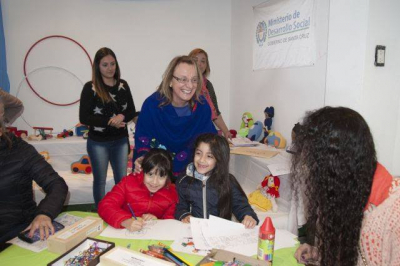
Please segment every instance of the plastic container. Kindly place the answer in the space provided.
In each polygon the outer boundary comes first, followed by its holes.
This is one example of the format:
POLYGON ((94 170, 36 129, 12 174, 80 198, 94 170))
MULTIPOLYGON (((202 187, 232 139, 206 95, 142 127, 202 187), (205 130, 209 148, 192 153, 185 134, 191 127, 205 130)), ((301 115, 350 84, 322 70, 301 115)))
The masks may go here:
POLYGON ((262 260, 271 262, 272 264, 274 251, 275 233, 275 229, 273 225, 272 221, 270 217, 266 217, 262 225, 259 230, 258 250, 257 255, 258 260, 262 260))

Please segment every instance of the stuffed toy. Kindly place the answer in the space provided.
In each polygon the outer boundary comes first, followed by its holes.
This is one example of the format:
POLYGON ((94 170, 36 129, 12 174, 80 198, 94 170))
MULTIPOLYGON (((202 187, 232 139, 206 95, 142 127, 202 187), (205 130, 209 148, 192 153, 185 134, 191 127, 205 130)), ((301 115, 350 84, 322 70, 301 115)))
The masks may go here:
POLYGON ((254 124, 249 130, 247 137, 248 138, 252 141, 258 141, 262 134, 263 128, 262 122, 260 121, 258 121, 254 123, 254 124))
POLYGON ((272 106, 270 107, 266 107, 264 111, 265 118, 264 123, 264 136, 262 140, 259 142, 264 143, 265 143, 265 139, 266 139, 272 127, 272 125, 274 114, 274 107, 272 106))
POLYGON ((254 124, 253 117, 250 112, 245 112, 242 116, 242 121, 239 132, 239 136, 243 137, 247 137, 248 134, 250 129, 254 124))
POLYGON ((280 149, 284 149, 286 146, 286 140, 282 135, 280 132, 274 131, 270 131, 267 137, 264 141, 264 144, 280 149))
POLYGON ((278 211, 278 206, 275 199, 280 197, 279 192, 280 180, 278 176, 267 175, 261 183, 260 187, 249 195, 249 203, 256 206, 263 211, 268 211, 272 209, 273 213, 278 211))

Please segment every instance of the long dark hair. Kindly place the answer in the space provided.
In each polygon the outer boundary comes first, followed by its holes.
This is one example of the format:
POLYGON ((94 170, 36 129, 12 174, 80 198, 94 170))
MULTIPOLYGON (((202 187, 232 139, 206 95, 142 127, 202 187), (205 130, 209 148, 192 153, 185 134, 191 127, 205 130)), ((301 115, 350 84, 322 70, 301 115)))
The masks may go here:
POLYGON ((143 159, 142 164, 142 168, 144 173, 148 173, 154 169, 155 167, 156 169, 156 174, 158 174, 161 176, 167 176, 169 181, 165 184, 170 183, 170 182, 172 178, 172 166, 173 168, 172 158, 170 154, 165 150, 161 149, 151 149, 150 151, 146 153, 143 159))
POLYGON ((238 182, 234 176, 229 173, 230 148, 227 140, 223 137, 215 134, 210 133, 206 133, 199 136, 196 140, 195 145, 195 150, 201 143, 205 143, 209 145, 212 154, 216 160, 216 164, 210 175, 208 182, 212 188, 216 189, 219 197, 218 201, 219 217, 226 219, 231 220, 232 214, 232 188, 233 186, 237 187, 242 194, 246 195, 238 182))
POLYGON ((107 103, 111 101, 111 97, 108 92, 106 88, 106 85, 103 80, 100 70, 100 61, 106 56, 111 55, 115 60, 116 64, 116 68, 114 76, 114 78, 116 81, 118 85, 120 81, 120 70, 118 62, 115 54, 110 48, 104 47, 98 50, 95 55, 94 60, 92 67, 92 82, 96 92, 103 102, 107 102, 107 103))
POLYGON ((309 235, 315 237, 315 245, 318 249, 321 265, 356 265, 358 257, 358 249, 364 210, 370 194, 374 174, 377 164, 376 154, 373 139, 369 127, 361 115, 355 111, 344 107, 325 107, 307 114, 293 143, 296 152, 292 158, 293 189, 305 196, 305 206, 307 218, 307 230, 309 235))

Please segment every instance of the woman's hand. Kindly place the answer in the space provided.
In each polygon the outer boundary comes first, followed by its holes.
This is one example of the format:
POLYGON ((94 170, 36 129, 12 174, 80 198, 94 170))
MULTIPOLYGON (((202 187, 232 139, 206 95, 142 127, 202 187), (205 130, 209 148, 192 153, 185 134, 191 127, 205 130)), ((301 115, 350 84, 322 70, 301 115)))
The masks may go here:
POLYGON ((36 216, 32 222, 24 231, 30 229, 29 236, 29 237, 33 237, 34 232, 38 229, 39 229, 40 235, 40 239, 43 240, 48 238, 50 234, 54 234, 55 230, 52 223, 51 218, 46 215, 40 214, 36 216))
POLYGON ((223 133, 224 137, 229 141, 230 140, 232 140, 232 135, 230 131, 229 130, 224 132, 223 133))
POLYGON ((305 264, 309 264, 318 265, 318 252, 317 248, 314 247, 307 244, 303 244, 299 246, 294 255, 298 263, 305 264))
POLYGON ((138 158, 137 158, 134 163, 135 167, 134 169, 134 173, 138 173, 142 171, 142 169, 141 165, 143 160, 143 156, 142 156, 138 158))
POLYGON ((185 217, 181 220, 181 222, 186 223, 190 223, 190 219, 191 215, 189 215, 185 217))
POLYGON ((108 123, 108 125, 118 128, 125 127, 126 123, 124 122, 123 122, 125 118, 123 114, 119 114, 111 118, 110 119, 108 123))
POLYGON ((256 221, 254 218, 248 215, 245 215, 245 216, 241 223, 244 224, 245 228, 250 229, 254 228, 257 222, 256 221))
POLYGON ((136 219, 130 218, 126 220, 124 220, 121 224, 121 226, 127 229, 128 231, 133 232, 138 231, 142 229, 144 225, 144 221, 140 218, 136 219))
POLYGON ((146 221, 153 220, 157 220, 157 217, 151 214, 143 214, 142 217, 143 220, 146 221))

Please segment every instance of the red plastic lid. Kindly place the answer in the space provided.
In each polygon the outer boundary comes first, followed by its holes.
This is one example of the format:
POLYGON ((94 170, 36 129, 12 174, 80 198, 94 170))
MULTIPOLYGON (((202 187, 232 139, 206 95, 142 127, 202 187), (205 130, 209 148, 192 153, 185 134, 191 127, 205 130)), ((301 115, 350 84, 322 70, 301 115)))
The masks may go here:
POLYGON ((270 217, 266 217, 261 227, 260 228, 260 233, 265 234, 270 233, 275 234, 275 227, 273 225, 272 221, 270 217))

